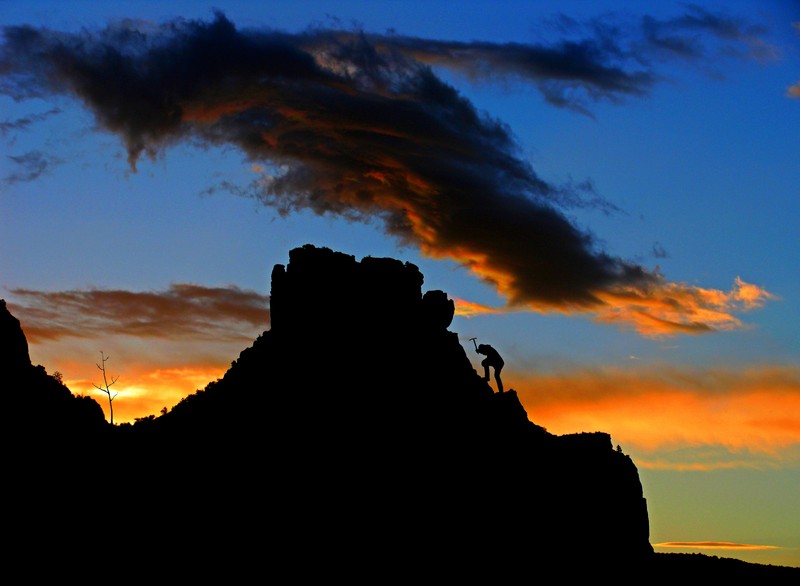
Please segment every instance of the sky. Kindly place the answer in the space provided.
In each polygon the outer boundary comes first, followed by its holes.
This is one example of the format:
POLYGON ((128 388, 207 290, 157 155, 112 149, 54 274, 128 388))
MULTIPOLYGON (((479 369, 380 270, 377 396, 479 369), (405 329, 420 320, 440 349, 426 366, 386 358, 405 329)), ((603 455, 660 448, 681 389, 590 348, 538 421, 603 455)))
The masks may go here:
POLYGON ((0 0, 0 294, 26 331, 32 361, 61 376, 73 393, 93 396, 110 416, 99 362, 111 377, 115 424, 160 413, 219 377, 269 324, 269 278, 274 264, 287 264, 290 249, 309 243, 361 257, 390 257, 417 264, 424 276, 423 290, 442 289, 457 303, 452 326, 477 369, 481 367, 468 339, 491 344, 505 357, 504 387, 516 390, 530 420, 556 434, 603 431, 635 461, 647 500, 651 542, 658 552, 690 552, 800 568, 800 171, 795 144, 800 121, 800 3, 794 1, 596 2, 383 1, 156 2, 0 0))

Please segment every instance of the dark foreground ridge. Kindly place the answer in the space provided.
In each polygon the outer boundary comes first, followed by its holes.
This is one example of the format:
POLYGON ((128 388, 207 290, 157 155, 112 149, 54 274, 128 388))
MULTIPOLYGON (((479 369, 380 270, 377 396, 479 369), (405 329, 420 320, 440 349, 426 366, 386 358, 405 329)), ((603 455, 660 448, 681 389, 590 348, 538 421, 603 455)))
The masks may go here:
MULTIPOLYGON (((378 583, 400 579, 490 579, 495 583, 557 574, 560 578, 612 576, 646 581, 655 571, 660 576, 728 576, 717 558, 655 555, 650 544, 647 508, 636 466, 628 456, 612 448, 609 434, 598 432, 556 436, 530 421, 513 388, 498 394, 473 367, 451 326, 454 304, 443 291, 422 291, 423 277, 415 265, 388 258, 362 258, 308 245, 290 251, 289 263, 273 269, 270 303, 271 326, 233 363, 225 376, 186 398, 163 415, 140 419, 134 425, 108 426, 96 401, 76 396, 29 360, 24 333, 3 302, 0 314, 6 373, 13 369, 21 383, 13 391, 12 411, 4 419, 13 433, 10 484, 16 509, 25 511, 25 522, 13 526, 17 544, 33 544, 41 554, 98 538, 114 544, 116 562, 145 573, 178 563, 184 572, 224 572, 311 579, 345 578, 378 583)), ((741 563, 729 574, 777 578, 794 569, 741 563)))

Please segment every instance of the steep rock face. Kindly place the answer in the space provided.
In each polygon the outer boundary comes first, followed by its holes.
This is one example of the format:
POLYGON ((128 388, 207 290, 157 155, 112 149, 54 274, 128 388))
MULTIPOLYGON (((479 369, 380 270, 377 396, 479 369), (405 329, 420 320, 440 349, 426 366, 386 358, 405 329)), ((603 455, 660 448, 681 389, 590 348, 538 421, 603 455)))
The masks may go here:
POLYGON ((453 317, 453 304, 441 290, 422 293, 423 277, 416 266, 393 259, 365 258, 358 262, 352 256, 308 245, 291 251, 288 266, 277 265, 272 272, 271 326, 232 366, 225 376, 162 416, 155 427, 191 446, 202 443, 202 466, 213 460, 237 477, 260 460, 272 498, 259 510, 270 518, 267 530, 282 540, 340 560, 354 552, 390 564, 415 564, 434 557, 442 563, 462 564, 474 559, 514 565, 565 563, 569 556, 632 560, 651 554, 647 510, 636 468, 628 457, 613 450, 608 433, 555 436, 530 421, 514 390, 499 395, 477 374, 454 332, 447 331, 453 317))
POLYGON ((0 369, 4 372, 14 372, 29 367, 31 363, 27 341, 19 320, 11 314, 6 305, 6 301, 3 298, 0 302, 0 349, 0 369))
POLYGON ((46 444, 54 448, 60 446, 59 442, 85 436, 106 427, 105 417, 99 403, 88 397, 77 397, 59 380, 48 374, 43 366, 31 364, 27 340, 19 320, 10 313, 4 300, 0 300, 0 340, 2 344, 0 354, 0 370, 5 378, 2 396, 5 405, 3 427, 21 441, 46 444))

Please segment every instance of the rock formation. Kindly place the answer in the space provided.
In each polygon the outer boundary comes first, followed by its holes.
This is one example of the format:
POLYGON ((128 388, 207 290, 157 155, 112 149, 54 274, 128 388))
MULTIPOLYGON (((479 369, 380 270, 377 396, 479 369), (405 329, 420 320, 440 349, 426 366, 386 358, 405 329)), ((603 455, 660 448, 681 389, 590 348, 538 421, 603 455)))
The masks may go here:
MULTIPOLYGON (((511 577, 538 569, 568 573, 610 563, 616 572, 632 569, 651 555, 647 509, 636 467, 629 457, 612 449, 608 433, 555 436, 530 421, 513 388, 500 395, 476 372, 451 325, 455 305, 443 291, 422 291, 423 277, 416 266, 393 259, 352 256, 308 245, 291 251, 288 264, 273 267, 271 294, 271 327, 240 355, 223 377, 182 400, 167 413, 122 427, 46 462, 48 490, 59 477, 81 508, 43 507, 37 497, 36 511, 61 528, 101 524, 99 510, 84 501, 99 486, 127 495, 124 512, 133 519, 148 519, 148 547, 169 547, 176 542, 197 561, 222 556, 261 560, 271 568, 307 575, 311 563, 319 573, 381 580, 425 576, 446 578, 511 577)), ((5 314, 2 336, 16 341, 15 356, 21 361, 23 337, 5 314)), ((42 486, 41 477, 25 473, 29 488, 42 486)), ((128 536, 118 530, 112 537, 120 544, 128 536)), ((26 421, 40 415, 31 406, 26 421)), ((131 538, 131 548, 145 546, 131 538)))
POLYGON ((598 432, 556 436, 530 421, 513 388, 498 395, 473 368, 451 325, 455 306, 444 291, 422 291, 423 277, 416 266, 387 258, 362 258, 308 245, 291 251, 288 265, 275 265, 272 276, 270 328, 244 350, 223 377, 189 396, 163 415, 139 419, 134 425, 107 426, 97 402, 74 395, 40 366, 32 366, 20 322, 0 303, 0 364, 11 382, 4 390, 4 493, 7 572, 20 560, 26 573, 63 579, 70 573, 82 576, 167 577, 238 582, 259 578, 292 581, 516 583, 525 580, 564 583, 611 580, 621 584, 671 579, 749 579, 763 583, 796 583, 798 569, 751 564, 699 555, 654 554, 650 544, 647 508, 636 467, 629 457, 612 448, 609 434, 598 432), (32 550, 41 564, 30 565, 32 550), (111 555, 88 555, 99 548, 111 555))
POLYGON ((530 421, 514 390, 496 394, 474 369, 456 334, 447 329, 453 319, 453 303, 442 290, 422 292, 423 277, 416 266, 393 259, 366 257, 359 262, 350 255, 308 245, 291 251, 288 265, 274 267, 270 300, 271 328, 238 358, 223 378, 183 401, 155 423, 161 433, 207 444, 209 436, 236 450, 224 449, 221 459, 243 458, 240 469, 259 461, 278 512, 265 529, 303 548, 315 548, 338 559, 355 552, 393 564, 414 565, 425 559, 448 559, 449 564, 484 561, 549 564, 576 558, 639 560, 651 555, 647 509, 636 467, 628 456, 613 450, 608 433, 555 436, 530 421))

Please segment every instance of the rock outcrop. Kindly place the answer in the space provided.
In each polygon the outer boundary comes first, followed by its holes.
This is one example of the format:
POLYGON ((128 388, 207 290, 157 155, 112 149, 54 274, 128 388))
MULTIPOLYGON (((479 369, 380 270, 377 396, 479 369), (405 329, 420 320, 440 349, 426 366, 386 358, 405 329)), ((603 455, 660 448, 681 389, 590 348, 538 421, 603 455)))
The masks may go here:
POLYGON ((30 358, 27 339, 18 319, 11 314, 4 300, 0 300, 0 371, 4 378, 2 395, 5 415, 3 423, 4 430, 17 440, 33 444, 52 444, 99 431, 106 426, 105 416, 99 404, 90 397, 74 396, 60 380, 48 374, 42 365, 33 365, 30 358))
POLYGON ((409 567, 432 558, 455 565, 489 560, 506 568, 535 563, 569 567, 568 559, 625 560, 626 565, 651 555, 647 509, 637 469, 629 457, 612 449, 610 435, 600 432, 557 437, 530 421, 514 390, 497 394, 476 372, 454 332, 447 330, 453 319, 453 303, 442 290, 422 292, 423 277, 416 266, 393 259, 366 257, 359 262, 350 255, 308 245, 291 251, 288 266, 277 265, 272 272, 271 328, 240 356, 223 378, 183 401, 154 423, 158 432, 206 446, 203 457, 208 464, 208 439, 213 436, 226 465, 240 456, 239 470, 261 461, 275 511, 266 530, 293 543, 339 561, 355 554, 409 567))
MULTIPOLYGON (((34 500, 39 523, 62 529, 103 524, 105 537, 145 558, 149 549, 167 550, 179 544, 191 565, 220 558, 293 579, 331 577, 373 581, 491 579, 495 584, 555 571, 564 579, 609 568, 615 576, 637 571, 651 555, 647 507, 636 467, 629 457, 613 449, 608 433, 556 436, 530 421, 513 388, 498 394, 475 370, 451 325, 455 306, 444 291, 423 291, 423 276, 415 265, 388 258, 362 258, 308 245, 291 251, 288 264, 273 267, 271 294, 271 327, 242 352, 223 377, 177 403, 169 412, 125 426, 45 463, 59 473, 25 473, 24 499, 34 500), (110 532, 100 513, 85 498, 100 486, 125 495, 124 513, 137 524, 146 519, 147 541, 118 527, 110 532), (30 496, 43 484, 50 488, 59 478, 70 490, 67 508, 30 496)), ((22 360, 21 338, 5 315, 3 339, 16 339, 16 360, 22 360)), ((54 435, 63 443, 63 429, 54 435)))

